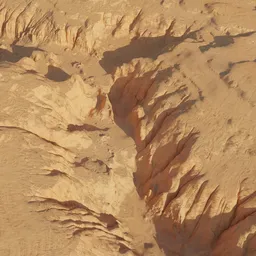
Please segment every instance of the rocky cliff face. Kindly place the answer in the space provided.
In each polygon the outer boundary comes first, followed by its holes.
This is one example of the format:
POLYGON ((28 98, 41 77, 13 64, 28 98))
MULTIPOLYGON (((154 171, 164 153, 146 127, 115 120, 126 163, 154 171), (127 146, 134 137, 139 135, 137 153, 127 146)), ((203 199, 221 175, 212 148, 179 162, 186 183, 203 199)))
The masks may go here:
POLYGON ((0 12, 0 84, 1 88, 0 135, 0 193, 0 237, 0 256, 41 256, 52 255, 87 256, 116 255, 141 256, 256 255, 256 199, 255 195, 256 175, 255 104, 256 30, 255 1, 244 2, 225 0, 224 2, 155 0, 150 2, 129 0, 117 1, 78 1, 74 3, 70 0, 24 1, 1 1, 0 12))

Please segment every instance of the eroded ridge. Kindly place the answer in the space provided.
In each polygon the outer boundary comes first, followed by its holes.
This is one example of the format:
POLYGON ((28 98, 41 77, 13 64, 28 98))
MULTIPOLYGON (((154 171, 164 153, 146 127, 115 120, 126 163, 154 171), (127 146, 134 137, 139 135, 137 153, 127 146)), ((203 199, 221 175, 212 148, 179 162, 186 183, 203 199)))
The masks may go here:
POLYGON ((256 250, 255 229, 256 217, 255 184, 256 128, 255 119, 255 55, 255 3, 226 0, 219 2, 205 3, 201 1, 142 1, 124 0, 79 2, 70 0, 52 1, 13 1, 1 1, 0 8, 0 100, 1 104, 0 119, 0 204, 0 255, 9 256, 24 255, 28 256, 41 255, 95 256, 118 255, 134 256, 255 255, 256 250))
MULTIPOLYGON (((253 250, 252 242, 247 242, 254 238, 248 234, 244 237, 243 247, 237 246, 238 238, 243 236, 243 231, 233 237, 234 228, 240 226, 244 220, 246 224, 250 218, 252 227, 255 220, 255 208, 247 208, 241 204, 241 196, 247 177, 243 180, 237 179, 238 188, 233 193, 231 198, 227 198, 223 195, 225 188, 218 179, 214 181, 210 179, 204 167, 208 160, 197 156, 202 149, 197 146, 205 135, 200 125, 190 119, 189 115, 204 106, 204 102, 211 104, 207 99, 211 96, 200 89, 198 85, 186 73, 186 66, 174 64, 166 68, 163 62, 155 62, 138 59, 129 64, 124 65, 113 74, 114 82, 109 94, 109 98, 112 105, 116 123, 130 136, 134 139, 137 147, 136 168, 134 175, 134 180, 138 193, 146 202, 148 209, 147 217, 153 219, 155 224, 158 244, 164 251, 166 255, 188 255, 200 253, 204 255, 222 255, 225 244, 224 239, 231 235, 226 251, 233 251, 237 254, 253 250)), ((241 132, 230 137, 224 145, 222 151, 232 153, 231 148, 238 143, 239 136, 245 136, 241 132)), ((255 191, 245 197, 253 203, 255 191)), ((213 152, 209 151, 205 158, 210 158, 213 152)), ((195 118, 200 123, 200 114, 195 118)), ((230 125, 228 119, 225 125, 230 125)))

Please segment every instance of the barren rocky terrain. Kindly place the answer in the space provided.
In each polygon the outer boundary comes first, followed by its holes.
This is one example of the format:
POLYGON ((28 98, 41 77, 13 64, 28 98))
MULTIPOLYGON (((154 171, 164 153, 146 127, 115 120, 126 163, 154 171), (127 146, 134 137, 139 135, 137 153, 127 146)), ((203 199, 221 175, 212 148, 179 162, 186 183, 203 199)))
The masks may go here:
POLYGON ((0 256, 208 256, 256 256, 256 4, 255 0, 237 1, 179 0, 2 0, 0 4, 0 206, 0 256))

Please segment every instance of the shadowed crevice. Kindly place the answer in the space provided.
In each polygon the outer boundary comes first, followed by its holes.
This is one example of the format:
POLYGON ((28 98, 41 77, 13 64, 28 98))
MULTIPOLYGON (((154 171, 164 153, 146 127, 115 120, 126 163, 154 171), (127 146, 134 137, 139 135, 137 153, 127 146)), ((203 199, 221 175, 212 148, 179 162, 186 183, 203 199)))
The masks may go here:
MULTIPOLYGON (((224 213, 214 216, 212 209, 220 203, 219 186, 209 189, 209 182, 203 174, 198 171, 196 165, 186 168, 190 163, 195 146, 200 134, 192 128, 190 132, 181 132, 179 125, 179 117, 189 112, 196 104, 197 100, 191 99, 186 86, 182 86, 175 91, 160 96, 151 104, 160 83, 171 78, 175 69, 171 68, 165 70, 155 69, 142 74, 139 60, 133 71, 125 76, 116 79, 108 95, 112 106, 116 124, 129 136, 133 138, 137 147, 136 168, 134 175, 134 183, 140 198, 144 198, 150 212, 151 206, 155 206, 152 212, 157 211, 153 220, 156 231, 156 240, 159 246, 164 252, 166 256, 194 256, 245 255, 249 252, 253 255, 255 236, 251 235, 244 238, 245 242, 239 248, 238 243, 240 237, 251 228, 252 224, 256 225, 256 209, 243 210, 244 206, 238 206, 235 212, 232 208, 229 213, 224 213), (148 120, 153 121, 153 126, 149 126, 144 140, 140 139, 140 122, 146 115, 148 120), (170 105, 158 113, 158 109, 161 109, 166 101, 171 101, 173 95, 180 95, 180 101, 174 105, 170 105), (193 197, 183 204, 184 194, 189 195, 193 192, 191 188, 195 188, 193 197), (139 117, 136 113, 138 105, 145 116, 139 117), (242 230, 244 224, 249 218, 252 222, 246 229, 242 230), (238 216, 234 226, 230 226, 230 221, 234 216, 238 216), (162 142, 161 146, 156 146, 158 141, 162 142), (169 136, 164 137, 169 132, 169 136)), ((142 42, 133 41, 130 45, 113 52, 109 52, 104 55, 106 72, 111 72, 117 67, 129 62, 134 58, 142 57, 155 59, 161 51, 154 51, 149 55, 147 51, 157 42, 152 41, 152 45, 147 46, 142 37, 142 42), (132 45, 138 50, 132 53, 132 45), (115 59, 111 67, 111 58, 115 59), (145 44, 141 52, 140 47, 145 44), (106 65, 109 60, 110 66, 106 65), (130 55, 126 53, 130 51, 130 55)), ((253 33, 246 33, 228 38, 218 38, 210 47, 223 47, 232 43, 234 37, 249 36, 253 33)), ((159 43, 161 50, 165 47, 163 41, 159 39, 159 43)), ((216 214, 227 210, 221 208, 214 213, 216 214)))
POLYGON ((62 82, 68 80, 70 77, 70 75, 68 74, 60 68, 58 67, 52 66, 54 65, 49 65, 48 67, 48 71, 46 75, 44 76, 47 78, 53 81, 58 82, 62 82))
POLYGON ((99 217, 98 218, 99 220, 107 225, 107 228, 108 230, 112 230, 119 227, 119 225, 116 218, 111 214, 101 213, 99 217))
POLYGON ((33 51, 43 51, 42 49, 35 47, 28 47, 16 45, 11 45, 12 51, 12 52, 5 49, 0 49, 0 62, 5 61, 9 62, 14 63, 18 62, 19 60, 25 57, 31 57, 33 51))
POLYGON ((93 125, 88 124, 78 125, 73 124, 69 124, 67 128, 67 129, 69 132, 82 131, 107 131, 110 129, 108 128, 99 128, 93 125))
POLYGON ((99 62, 103 69, 108 73, 112 73, 116 67, 121 67, 124 63, 128 63, 134 59, 139 58, 150 58, 154 60, 157 59, 158 56, 168 52, 173 51, 175 47, 182 43, 187 39, 197 40, 197 34, 198 30, 190 32, 191 27, 189 27, 183 35, 179 37, 169 36, 171 35, 166 34, 162 36, 154 37, 141 37, 132 39, 129 45, 124 46, 117 49, 113 51, 108 51, 104 52, 103 57, 99 62))
MULTIPOLYGON (((231 227, 229 226, 230 220, 233 216, 233 212, 226 213, 222 213, 213 217, 210 216, 210 209, 212 204, 217 197, 217 189, 205 203, 204 211, 194 219, 183 218, 185 219, 183 221, 179 220, 174 216, 169 216, 163 215, 155 217, 154 221, 156 229, 156 239, 161 249, 163 249, 166 256, 171 256, 175 255, 184 256, 195 256, 199 255, 206 256, 210 255, 214 256, 235 255, 239 256, 246 255, 255 255, 256 249, 256 240, 255 233, 246 234, 256 222, 256 208, 250 208, 240 207, 239 212, 247 212, 242 221, 231 227), (244 237, 244 242, 240 248, 239 244, 240 237, 244 237)), ((205 201, 201 197, 202 193, 196 195, 196 201, 205 201)), ((196 207, 194 204, 192 207, 196 207)))
POLYGON ((218 36, 214 36, 214 40, 208 44, 203 46, 199 46, 199 48, 201 52, 205 52, 212 48, 225 47, 235 43, 234 38, 247 37, 253 35, 256 31, 254 31, 252 32, 243 33, 236 35, 230 35, 218 36))
POLYGON ((239 61, 234 63, 230 62, 228 65, 228 68, 225 70, 219 73, 220 78, 222 78, 230 73, 233 67, 239 64, 247 63, 252 62, 256 62, 256 59, 252 61, 251 60, 247 60, 239 61))
POLYGON ((110 101, 112 106, 115 121, 118 126, 129 136, 136 140, 138 130, 135 126, 137 121, 136 113, 134 113, 134 117, 128 121, 127 117, 132 115, 134 109, 138 106, 144 109, 145 115, 149 113, 153 107, 148 104, 157 90, 158 90, 158 84, 171 78, 173 71, 172 67, 160 70, 159 71, 159 67, 153 70, 146 72, 143 76, 135 77, 140 71, 140 66, 139 61, 136 66, 134 71, 130 73, 125 77, 121 77, 116 80, 111 89, 108 95, 110 101))

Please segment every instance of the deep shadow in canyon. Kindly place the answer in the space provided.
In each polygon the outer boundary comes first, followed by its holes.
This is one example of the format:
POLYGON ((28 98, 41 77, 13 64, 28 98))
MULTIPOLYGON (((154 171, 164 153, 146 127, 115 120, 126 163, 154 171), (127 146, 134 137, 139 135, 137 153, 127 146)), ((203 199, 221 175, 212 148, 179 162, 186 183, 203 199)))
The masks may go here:
POLYGON ((178 222, 170 217, 169 218, 164 216, 156 217, 154 219, 156 230, 156 240, 159 246, 164 252, 166 256, 207 256, 211 255, 214 256, 223 255, 252 256, 256 255, 256 233, 249 233, 241 247, 237 245, 240 239, 246 232, 250 230, 250 226, 256 224, 256 208, 248 208, 240 207, 239 212, 246 214, 240 216, 236 223, 231 223, 234 217, 233 212, 220 214, 214 217, 210 217, 209 208, 195 219, 184 219, 183 223, 178 222), (242 227, 248 225, 246 230, 242 228, 242 227))
POLYGON ((43 52, 43 50, 39 48, 35 47, 28 47, 16 45, 11 45, 12 51, 12 52, 6 49, 0 49, 0 62, 5 61, 13 63, 19 62, 18 61, 25 57, 31 57, 33 51, 39 51, 43 52))
MULTIPOLYGON (((162 69, 158 67, 141 75, 141 65, 139 60, 133 71, 126 76, 116 79, 108 95, 113 109, 116 124, 129 136, 133 138, 137 147, 136 168, 134 175, 134 184, 141 199, 145 197, 151 189, 150 198, 145 199, 149 210, 164 193, 168 193, 172 185, 172 181, 181 170, 180 166, 185 163, 192 152, 193 147, 201 133, 193 130, 181 139, 177 139, 180 133, 173 134, 172 140, 157 149, 151 157, 150 150, 150 145, 154 140, 158 140, 166 131, 164 127, 169 127, 174 124, 180 116, 190 111, 197 103, 197 99, 186 97, 177 107, 164 110, 156 119, 152 128, 143 141, 140 137, 140 123, 143 117, 138 117, 136 110, 139 105, 147 116, 153 115, 156 108, 160 107, 163 101, 177 94, 187 93, 188 89, 185 85, 172 92, 159 97, 152 106, 148 104, 158 89, 158 84, 172 78, 173 68, 162 69)), ((197 201, 204 200, 199 198, 208 185, 206 178, 193 167, 180 178, 180 183, 176 192, 168 194, 161 214, 153 218, 156 231, 156 241, 158 245, 164 252, 166 256, 172 256, 177 255, 181 256, 236 255, 256 255, 256 234, 249 234, 240 248, 237 243, 246 231, 239 227, 245 226, 249 218, 252 224, 256 224, 256 208, 248 209, 241 204, 236 206, 228 213, 223 213, 213 217, 210 216, 210 211, 219 191, 219 187, 212 191, 205 203, 204 210, 194 219, 184 218, 184 221, 180 221, 178 210, 168 217, 165 215, 168 211, 171 204, 184 193, 184 191, 194 184, 202 184, 197 195, 197 201)), ((249 225, 246 230, 250 229, 249 225)))
MULTIPOLYGON (((38 51, 45 52, 41 49, 36 47, 28 47, 16 45, 11 45, 12 51, 10 51, 6 49, 0 49, 0 63, 3 62, 8 62, 15 63, 21 60, 22 58, 27 57, 31 57, 34 51, 38 51)), ((70 77, 70 75, 60 68, 52 65, 48 65, 48 71, 45 77, 53 81, 58 82, 62 82, 68 80, 70 77)), ((36 73, 36 71, 32 70, 28 70, 27 73, 36 73)))
POLYGON ((113 72, 116 67, 121 67, 124 63, 128 63, 134 59, 139 58, 150 58, 154 60, 160 55, 174 50, 174 48, 183 42, 187 39, 197 40, 197 34, 198 30, 190 32, 191 28, 189 27, 182 36, 178 37, 172 36, 168 34, 162 36, 154 37, 136 37, 131 40, 130 44, 119 48, 113 51, 108 51, 104 52, 103 57, 99 62, 102 67, 108 74, 113 72))
POLYGON ((214 35, 214 40, 208 44, 203 46, 200 46, 199 48, 202 53, 207 51, 211 49, 212 48, 226 47, 235 43, 235 38, 248 37, 256 33, 255 31, 251 31, 253 32, 240 33, 242 34, 235 35, 231 35, 228 33, 227 35, 215 36, 214 35))

